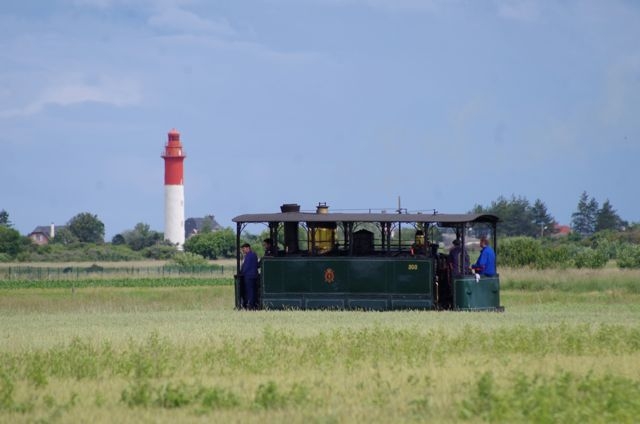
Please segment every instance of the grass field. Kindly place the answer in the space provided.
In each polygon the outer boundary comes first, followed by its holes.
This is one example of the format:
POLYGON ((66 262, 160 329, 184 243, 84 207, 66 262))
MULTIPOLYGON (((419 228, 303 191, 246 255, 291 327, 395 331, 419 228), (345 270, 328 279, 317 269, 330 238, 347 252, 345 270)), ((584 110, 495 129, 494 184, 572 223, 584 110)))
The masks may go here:
POLYGON ((0 288, 0 422, 309 422, 313 423, 384 422, 637 422, 640 410, 640 275, 612 270, 590 273, 563 271, 559 274, 504 270, 502 300, 506 313, 416 312, 234 311, 232 285, 137 286, 21 287, 0 288))

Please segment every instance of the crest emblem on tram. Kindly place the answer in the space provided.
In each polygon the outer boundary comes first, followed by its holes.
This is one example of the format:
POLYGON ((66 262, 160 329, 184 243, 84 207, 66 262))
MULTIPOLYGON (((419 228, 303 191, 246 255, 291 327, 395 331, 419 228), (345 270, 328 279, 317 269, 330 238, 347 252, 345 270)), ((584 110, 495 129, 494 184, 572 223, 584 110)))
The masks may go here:
POLYGON ((324 281, 329 284, 331 284, 334 282, 335 278, 335 273, 333 269, 331 268, 326 268, 324 272, 324 281))

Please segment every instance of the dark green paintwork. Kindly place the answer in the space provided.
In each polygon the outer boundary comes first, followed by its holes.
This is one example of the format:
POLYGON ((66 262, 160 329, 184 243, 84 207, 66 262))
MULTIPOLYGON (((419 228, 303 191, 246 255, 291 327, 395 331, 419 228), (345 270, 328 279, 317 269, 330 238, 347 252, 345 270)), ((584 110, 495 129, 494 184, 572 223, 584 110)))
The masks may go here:
POLYGON ((478 281, 472 276, 468 277, 454 279, 454 309, 461 310, 501 310, 500 301, 499 277, 483 277, 478 281))
POLYGON ((308 309, 328 308, 345 309, 361 308, 378 310, 393 309, 433 309, 433 299, 434 261, 429 258, 408 258, 386 257, 381 258, 331 257, 290 257, 288 258, 265 258, 262 263, 261 276, 261 302, 263 307, 273 309, 293 308, 308 309))

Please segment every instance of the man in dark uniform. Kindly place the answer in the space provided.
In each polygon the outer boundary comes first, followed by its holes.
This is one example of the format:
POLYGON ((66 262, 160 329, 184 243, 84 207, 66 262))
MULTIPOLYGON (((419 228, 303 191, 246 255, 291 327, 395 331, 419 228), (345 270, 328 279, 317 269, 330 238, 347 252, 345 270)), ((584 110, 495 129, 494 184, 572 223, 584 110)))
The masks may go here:
POLYGON ((256 301, 256 292, 258 280, 258 259, 256 254, 251 249, 250 244, 246 243, 241 246, 241 248, 244 258, 240 271, 240 275, 242 276, 242 285, 241 289, 242 301, 241 306, 246 309, 256 309, 258 305, 256 301))
POLYGON ((461 241, 456 238, 453 242, 453 247, 449 253, 448 260, 452 274, 455 276, 467 274, 470 269, 470 261, 469 256, 466 250, 461 245, 461 241))
POLYGON ((273 242, 271 238, 268 238, 263 240, 264 254, 264 256, 277 256, 277 247, 273 242))

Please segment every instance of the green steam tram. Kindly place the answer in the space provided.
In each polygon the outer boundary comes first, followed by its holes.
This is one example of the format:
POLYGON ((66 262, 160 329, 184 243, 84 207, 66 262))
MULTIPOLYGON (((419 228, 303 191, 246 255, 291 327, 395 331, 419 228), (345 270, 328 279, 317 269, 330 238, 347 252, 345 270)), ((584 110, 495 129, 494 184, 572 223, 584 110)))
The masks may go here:
POLYGON ((246 214, 237 216, 232 221, 236 223, 237 269, 235 281, 235 296, 236 308, 241 309, 243 297, 241 266, 241 235, 248 224, 263 224, 267 226, 270 238, 278 244, 274 254, 260 259, 257 293, 257 309, 343 309, 388 310, 413 309, 494 310, 501 312, 499 275, 480 277, 466 263, 456 271, 452 269, 449 252, 441 249, 453 240, 465 247, 480 234, 487 238, 497 253, 496 226, 499 220, 495 215, 475 214, 406 213, 401 210, 391 213, 367 211, 363 213, 331 212, 326 204, 319 204, 314 212, 301 212, 298 204, 283 204, 278 213, 246 214))

